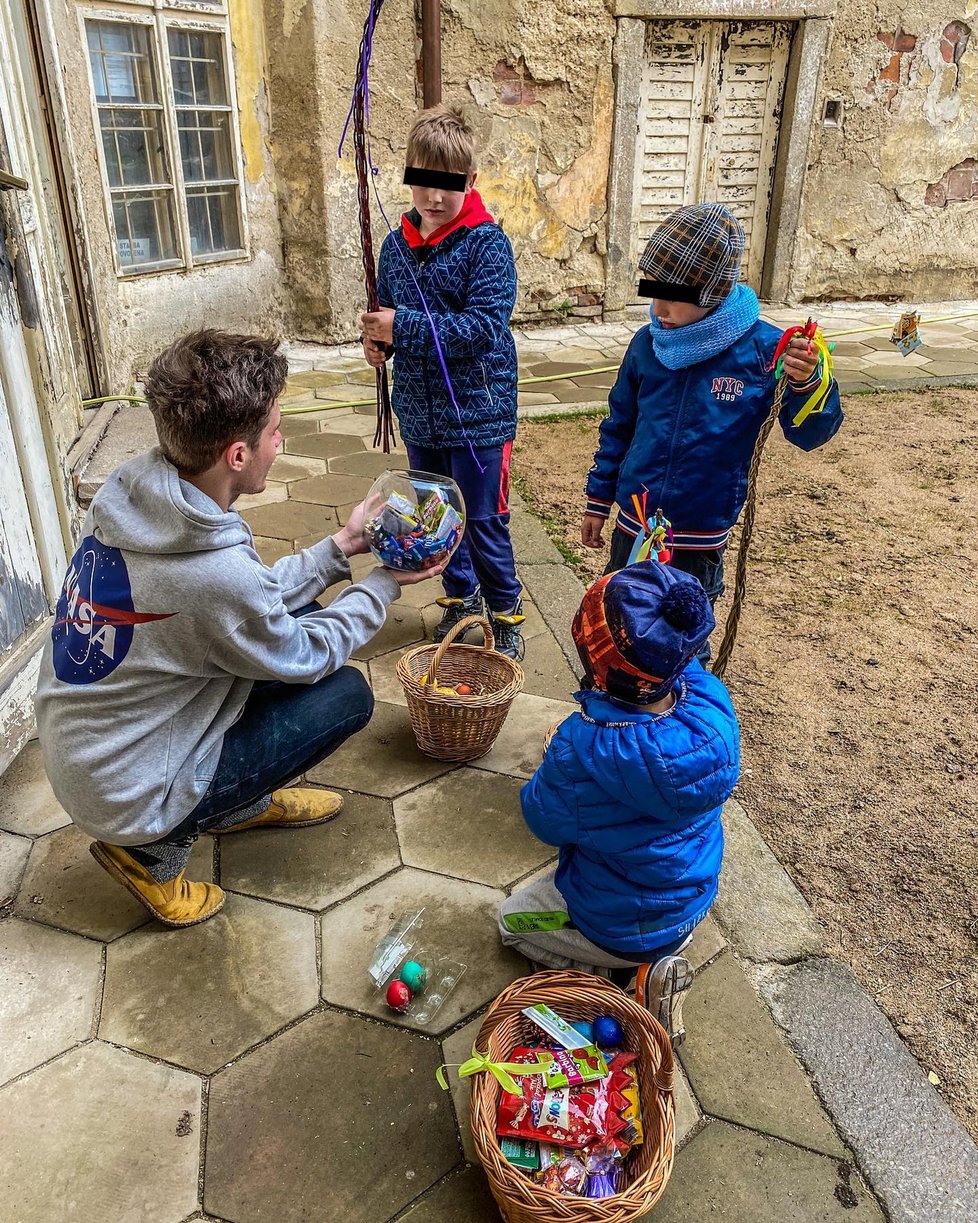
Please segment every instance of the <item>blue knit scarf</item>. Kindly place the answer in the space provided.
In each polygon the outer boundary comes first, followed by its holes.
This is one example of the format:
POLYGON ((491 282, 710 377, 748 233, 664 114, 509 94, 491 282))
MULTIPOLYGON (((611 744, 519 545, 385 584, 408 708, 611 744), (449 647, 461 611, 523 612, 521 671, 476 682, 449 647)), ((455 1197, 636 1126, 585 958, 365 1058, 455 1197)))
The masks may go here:
POLYGON ((682 327, 666 328, 652 313, 654 306, 650 308, 653 345, 656 357, 670 370, 679 370, 713 358, 737 341, 757 322, 760 313, 758 300, 753 290, 739 283, 727 298, 708 315, 699 321, 682 327))

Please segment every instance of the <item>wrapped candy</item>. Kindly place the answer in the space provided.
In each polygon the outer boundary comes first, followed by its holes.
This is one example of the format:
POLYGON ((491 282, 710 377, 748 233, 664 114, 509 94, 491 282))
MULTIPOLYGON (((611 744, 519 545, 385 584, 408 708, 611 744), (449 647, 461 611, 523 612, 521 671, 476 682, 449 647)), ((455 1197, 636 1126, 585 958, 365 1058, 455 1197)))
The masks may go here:
POLYGON ((368 495, 364 530, 374 555, 388 568, 417 571, 433 567, 450 556, 460 541, 464 528, 464 503, 457 485, 450 478, 412 471, 390 471, 377 478, 368 495))
POLYGON ((592 1145, 585 1154, 584 1163, 588 1176, 587 1187, 584 1196, 591 1198, 601 1198, 614 1195, 618 1190, 618 1177, 622 1155, 612 1142, 600 1141, 592 1145))
POLYGON ((541 1172, 540 1183, 546 1188, 562 1194, 584 1196, 588 1173, 583 1163, 574 1156, 565 1156, 541 1172))

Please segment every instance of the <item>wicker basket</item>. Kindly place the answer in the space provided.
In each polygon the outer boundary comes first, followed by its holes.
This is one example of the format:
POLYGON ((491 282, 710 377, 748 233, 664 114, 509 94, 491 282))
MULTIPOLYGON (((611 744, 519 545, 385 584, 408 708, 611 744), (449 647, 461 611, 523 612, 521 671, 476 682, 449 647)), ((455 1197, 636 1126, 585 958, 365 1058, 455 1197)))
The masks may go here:
POLYGON ((608 1198, 591 1199, 560 1195, 537 1184, 503 1158, 495 1131, 501 1087, 491 1073, 474 1076, 471 1091, 471 1124, 475 1148, 503 1218, 509 1223, 626 1223, 646 1214, 664 1193, 672 1169, 675 1137, 673 1092, 674 1068, 672 1048, 667 1034, 653 1016, 609 981, 578 971, 553 971, 520 978, 500 994, 484 1016, 475 1047, 494 1061, 504 1061, 525 1038, 540 1040, 540 1030, 520 1012, 533 1003, 545 1002, 569 1022, 605 1014, 615 1016, 626 1032, 626 1048, 639 1053, 637 1065, 645 1142, 634 1148, 622 1171, 622 1191, 608 1198))
POLYGON ((411 723, 420 750, 434 759, 456 762, 478 759, 489 752, 501 729, 513 700, 523 687, 524 675, 519 663, 496 651, 491 626, 485 618, 473 616, 462 619, 438 646, 428 645, 409 650, 396 663, 396 674, 405 691, 411 723), (453 645, 457 637, 476 625, 482 628, 485 640, 483 646, 453 645), (464 682, 473 688, 471 695, 434 691, 435 684, 448 688, 464 682))

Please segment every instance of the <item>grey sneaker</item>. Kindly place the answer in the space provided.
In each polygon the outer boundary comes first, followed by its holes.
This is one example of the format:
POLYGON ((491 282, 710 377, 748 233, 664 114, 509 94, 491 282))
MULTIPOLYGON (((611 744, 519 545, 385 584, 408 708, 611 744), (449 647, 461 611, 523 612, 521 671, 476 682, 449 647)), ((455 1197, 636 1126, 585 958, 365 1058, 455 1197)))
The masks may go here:
POLYGON ((518 599, 512 610, 507 613, 496 613, 490 610, 489 615, 497 651, 511 658, 518 660, 523 658, 525 651, 525 644, 522 639, 522 625, 526 618, 523 612, 522 599, 518 599))
MULTIPOLYGON (((443 615, 433 634, 433 640, 440 643, 462 619, 471 616, 486 616, 485 607, 480 589, 465 599, 454 597, 443 597, 436 600, 438 606, 443 609, 443 615)), ((469 630, 455 641, 468 636, 468 632, 473 630, 469 630)))
POLYGON ((683 1002, 693 983, 694 972, 690 963, 684 956, 672 955, 661 958, 653 965, 641 965, 636 982, 636 1000, 654 1015, 671 1039, 674 1049, 686 1038, 682 1015, 683 1002))

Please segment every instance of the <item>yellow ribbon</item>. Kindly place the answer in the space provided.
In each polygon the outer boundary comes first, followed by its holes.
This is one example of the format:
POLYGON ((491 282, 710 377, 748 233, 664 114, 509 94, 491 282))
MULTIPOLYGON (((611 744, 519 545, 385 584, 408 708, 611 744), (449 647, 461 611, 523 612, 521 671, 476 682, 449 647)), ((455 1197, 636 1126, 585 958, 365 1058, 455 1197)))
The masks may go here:
POLYGON ((797 427, 811 414, 820 412, 824 407, 833 378, 833 366, 832 351, 819 327, 811 341, 820 358, 820 369, 821 375, 819 385, 793 418, 792 424, 797 427))
POLYGON ((538 1055, 540 1064, 536 1066, 528 1064, 495 1062, 491 1061, 488 1055, 480 1053, 473 1045, 473 1056, 462 1064, 444 1064, 436 1070, 436 1079, 443 1090, 449 1090, 449 1085, 445 1071, 452 1068, 457 1068, 460 1079, 484 1072, 492 1073, 506 1093, 514 1095, 521 1095, 521 1088, 516 1082, 513 1075, 525 1076, 539 1074, 546 1074, 550 1067, 551 1057, 544 1051, 538 1055))

